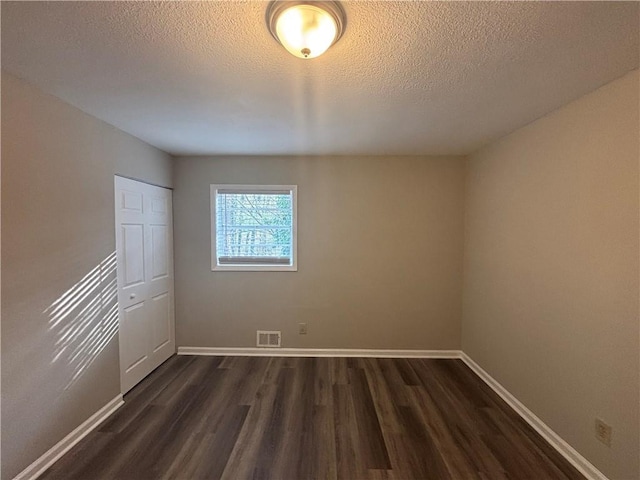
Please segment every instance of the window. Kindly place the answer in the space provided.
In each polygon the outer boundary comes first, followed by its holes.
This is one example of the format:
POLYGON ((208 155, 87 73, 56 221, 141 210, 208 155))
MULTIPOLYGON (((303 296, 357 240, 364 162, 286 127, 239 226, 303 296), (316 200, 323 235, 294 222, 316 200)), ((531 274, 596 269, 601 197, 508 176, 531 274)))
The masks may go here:
POLYGON ((261 271, 297 271, 296 246, 297 186, 229 185, 211 185, 212 255, 212 270, 261 271))

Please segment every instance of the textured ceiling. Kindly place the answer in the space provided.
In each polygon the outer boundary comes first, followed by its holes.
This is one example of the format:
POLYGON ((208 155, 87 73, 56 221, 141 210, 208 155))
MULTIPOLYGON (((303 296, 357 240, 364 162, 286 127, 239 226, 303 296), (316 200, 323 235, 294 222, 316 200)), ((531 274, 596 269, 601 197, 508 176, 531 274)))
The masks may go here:
POLYGON ((310 61, 293 57, 274 41, 265 27, 265 2, 2 2, 2 68, 89 113, 172 154, 466 154, 639 66, 639 3, 631 2, 486 2, 355 1, 342 3, 347 14, 346 34, 323 56, 310 61))

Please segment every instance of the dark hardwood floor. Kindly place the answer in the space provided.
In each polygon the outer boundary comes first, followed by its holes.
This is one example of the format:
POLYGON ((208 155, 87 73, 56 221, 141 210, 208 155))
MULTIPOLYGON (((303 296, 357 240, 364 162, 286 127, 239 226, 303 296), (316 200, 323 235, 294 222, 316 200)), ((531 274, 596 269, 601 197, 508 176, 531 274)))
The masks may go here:
POLYGON ((391 479, 398 480, 421 479, 484 479, 580 479, 584 478, 538 435, 460 360, 340 358, 214 357, 174 356, 125 396, 125 405, 41 476, 42 480, 65 479, 284 479, 391 479))

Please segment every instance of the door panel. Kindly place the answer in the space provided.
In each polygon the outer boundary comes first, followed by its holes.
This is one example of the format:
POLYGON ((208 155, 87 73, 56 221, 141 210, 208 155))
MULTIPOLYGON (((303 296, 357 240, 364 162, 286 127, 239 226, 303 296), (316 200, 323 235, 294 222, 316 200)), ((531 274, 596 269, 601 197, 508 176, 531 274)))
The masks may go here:
POLYGON ((154 340, 153 347, 154 353, 170 341, 170 318, 169 299, 168 294, 164 293, 157 296, 152 299, 153 305, 153 324, 154 340))
POLYGON ((121 349, 123 349, 122 359, 124 360, 123 365, 125 372, 130 372, 142 362, 148 359, 147 352, 143 349, 138 348, 140 344, 146 342, 146 332, 147 328, 146 321, 145 302, 141 302, 123 310, 123 315, 121 325, 121 333, 125 334, 121 336, 121 349))
POLYGON ((117 271, 121 374, 121 387, 124 394, 175 352, 174 311, 172 212, 171 191, 132 180, 115 176, 115 183, 117 271))
POLYGON ((161 277, 166 277, 168 274, 168 263, 169 259, 168 242, 168 227, 164 225, 151 225, 152 251, 152 277, 154 280, 161 277))
POLYGON ((141 213, 143 208, 143 197, 141 193, 132 191, 122 190, 121 193, 121 206, 124 211, 136 212, 141 213))
POLYGON ((157 214, 166 214, 168 211, 167 198, 155 196, 151 198, 151 209, 152 213, 157 214))
POLYGON ((121 227, 122 242, 123 244, 122 266, 124 275, 124 282, 123 287, 129 287, 144 281, 144 225, 138 224, 126 224, 121 227))

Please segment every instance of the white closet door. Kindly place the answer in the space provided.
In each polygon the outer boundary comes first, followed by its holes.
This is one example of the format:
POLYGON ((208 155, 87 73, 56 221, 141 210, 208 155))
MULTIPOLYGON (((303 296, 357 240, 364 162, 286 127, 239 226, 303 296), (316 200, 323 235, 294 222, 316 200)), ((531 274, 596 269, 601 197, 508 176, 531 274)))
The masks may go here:
POLYGON ((127 392, 175 352, 173 262, 172 193, 167 189, 116 176, 115 181, 115 209, 120 356, 121 385, 122 393, 127 392))

